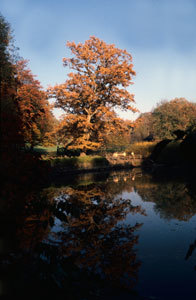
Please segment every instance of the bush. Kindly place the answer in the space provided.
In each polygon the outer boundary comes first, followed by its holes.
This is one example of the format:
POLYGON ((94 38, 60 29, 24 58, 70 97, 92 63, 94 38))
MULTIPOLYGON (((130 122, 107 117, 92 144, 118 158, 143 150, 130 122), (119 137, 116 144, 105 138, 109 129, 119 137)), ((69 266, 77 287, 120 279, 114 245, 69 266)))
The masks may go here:
POLYGON ((156 162, 160 163, 173 164, 180 163, 182 160, 182 155, 180 147, 180 141, 176 141, 174 140, 172 141, 171 141, 162 149, 157 157, 156 162))
POLYGON ((189 133, 186 137, 182 142, 180 146, 180 147, 183 157, 184 160, 196 163, 196 130, 194 131, 189 133))

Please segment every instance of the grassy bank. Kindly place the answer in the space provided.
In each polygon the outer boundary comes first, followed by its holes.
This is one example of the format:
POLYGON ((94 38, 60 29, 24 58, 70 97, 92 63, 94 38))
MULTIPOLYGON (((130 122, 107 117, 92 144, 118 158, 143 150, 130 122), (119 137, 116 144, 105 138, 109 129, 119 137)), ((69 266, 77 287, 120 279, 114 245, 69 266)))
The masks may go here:
POLYGON ((42 146, 37 146, 33 148, 34 152, 45 155, 52 155, 56 156, 57 150, 57 146, 46 147, 42 146))
POLYGON ((131 155, 129 154, 134 153, 136 155, 140 155, 144 158, 146 158, 151 155, 152 152, 154 148, 157 143, 158 142, 135 142, 137 143, 133 143, 128 146, 125 151, 128 154, 126 155, 131 155))
POLYGON ((105 167, 109 165, 109 164, 106 158, 105 157, 97 156, 86 156, 82 157, 70 157, 72 158, 64 157, 57 157, 51 158, 53 157, 47 158, 48 157, 44 158, 49 162, 51 167, 56 169, 63 170, 61 169, 68 170, 87 169, 91 169, 105 167))
POLYGON ((42 160, 47 161, 52 169, 58 173, 74 171, 89 170, 95 170, 108 168, 116 168, 116 169, 120 168, 129 167, 133 166, 132 161, 134 157, 134 162, 136 167, 136 158, 138 155, 142 157, 148 157, 152 151, 155 143, 136 143, 129 145, 123 154, 126 152, 126 156, 119 154, 121 152, 118 152, 118 157, 114 157, 113 153, 108 152, 107 150, 98 155, 87 155, 75 157, 58 156, 56 151, 56 147, 43 147, 39 146, 34 148, 34 152, 39 153, 41 156, 42 160), (132 154, 133 152, 134 156, 132 154))

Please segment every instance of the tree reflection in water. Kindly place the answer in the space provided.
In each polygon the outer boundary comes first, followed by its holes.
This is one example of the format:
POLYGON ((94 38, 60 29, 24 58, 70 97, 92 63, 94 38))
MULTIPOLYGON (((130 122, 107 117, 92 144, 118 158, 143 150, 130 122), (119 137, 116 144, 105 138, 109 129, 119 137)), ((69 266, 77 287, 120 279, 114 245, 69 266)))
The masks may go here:
POLYGON ((156 203, 154 209, 157 213, 159 213, 161 218, 164 218, 168 220, 175 219, 182 221, 187 221, 196 214, 196 194, 193 194, 192 188, 192 184, 184 182, 177 181, 161 182, 156 182, 149 179, 145 184, 141 184, 141 182, 135 182, 135 189, 141 197, 142 197, 143 201, 148 201, 156 203))
MULTIPOLYGON (((140 266, 137 256, 136 245, 138 241, 137 230, 142 224, 135 224, 135 226, 125 225, 124 220, 130 213, 136 213, 145 214, 141 207, 132 205, 131 200, 118 198, 122 192, 137 192, 144 201, 155 202, 154 209, 161 218, 182 220, 187 222, 196 212, 195 185, 193 181, 158 181, 152 180, 151 176, 142 174, 139 169, 135 169, 131 172, 113 172, 109 174, 87 174, 78 181, 76 177, 69 179, 69 186, 64 185, 57 187, 52 186, 41 191, 33 185, 23 185, 23 189, 12 183, 11 188, 8 183, 4 187, 3 193, 4 197, 0 204, 0 215, 1 219, 0 234, 0 294, 9 294, 12 300, 16 295, 28 297, 47 296, 52 295, 61 299, 118 299, 122 298, 129 299, 128 295, 132 294, 131 289, 137 281, 137 276, 140 266)), ((190 260, 195 252, 195 244, 192 241, 185 258, 190 260)))
POLYGON ((34 296, 41 295, 45 296, 52 294, 62 296, 66 294, 66 299, 103 299, 103 294, 114 292, 122 288, 131 289, 136 281, 140 264, 137 260, 135 246, 139 240, 135 232, 143 224, 135 224, 135 226, 119 225, 119 221, 123 221, 128 213, 144 213, 140 206, 133 207, 130 200, 116 199, 106 185, 97 185, 91 184, 87 186, 80 186, 76 189, 69 187, 45 190, 39 198, 35 192, 29 193, 22 214, 6 225, 7 232, 1 232, 3 240, 9 233, 9 237, 12 241, 10 245, 1 251, 1 279, 3 283, 3 293, 13 295, 30 295, 34 296))
POLYGON ((89 186, 88 188, 78 190, 68 189, 66 194, 57 198, 57 203, 54 210, 55 215, 64 222, 64 230, 54 234, 58 239, 62 241, 62 252, 67 258, 71 256, 75 258, 76 265, 84 269, 88 268, 88 270, 100 275, 101 277, 117 284, 125 285, 127 287, 131 287, 135 280, 139 265, 136 259, 136 254, 133 250, 134 243, 137 243, 138 237, 133 234, 135 230, 139 228, 142 224, 137 224, 133 227, 121 225, 118 225, 118 222, 124 219, 127 214, 137 212, 143 213, 140 207, 133 207, 130 200, 125 200, 121 199, 115 200, 110 196, 105 197, 105 193, 98 187, 94 187, 89 190, 89 186))
MULTIPOLYGON (((196 248, 196 241, 195 239, 194 243, 190 244, 190 245, 186 254, 185 259, 186 260, 188 260, 192 255, 196 248)), ((195 264, 194 269, 196 272, 196 266, 195 264)))

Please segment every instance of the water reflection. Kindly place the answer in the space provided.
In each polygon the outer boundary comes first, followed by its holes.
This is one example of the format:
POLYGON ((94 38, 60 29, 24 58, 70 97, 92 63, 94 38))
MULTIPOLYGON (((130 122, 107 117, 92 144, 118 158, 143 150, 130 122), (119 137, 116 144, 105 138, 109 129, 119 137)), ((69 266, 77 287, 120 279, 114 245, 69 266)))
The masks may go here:
POLYGON ((156 213, 160 215, 160 217, 169 220, 176 219, 180 221, 187 221, 196 214, 196 187, 195 183, 194 178, 176 178, 176 180, 158 180, 151 177, 151 175, 142 173, 141 169, 134 169, 130 172, 112 172, 107 180, 108 185, 107 188, 111 193, 122 194, 120 193, 126 192, 130 193, 134 191, 135 192, 140 195, 140 196, 144 202, 151 202, 155 203, 154 209, 156 213))
MULTIPOLYGON (((131 289, 136 281, 140 263, 137 258, 135 246, 138 242, 138 236, 136 232, 142 225, 137 223, 133 226, 118 223, 129 214, 139 213, 144 214, 144 210, 137 206, 132 206, 131 200, 114 197, 122 187, 113 187, 113 180, 109 186, 107 182, 94 184, 89 183, 85 185, 80 182, 76 187, 66 186, 61 188, 53 187, 43 190, 40 194, 30 190, 23 198, 23 205, 18 215, 15 211, 15 205, 6 211, 7 215, 2 222, 4 230, 0 231, 2 241, 6 247, 1 247, 1 269, 2 289, 1 293, 13 295, 25 295, 29 292, 33 295, 50 294, 61 295, 66 292, 70 295, 68 299, 90 299, 95 296, 100 299, 100 295, 106 292, 110 294, 122 288, 131 289), (11 217, 7 219, 9 210, 11 217)), ((20 201, 18 200, 15 193, 15 202, 20 201)))
POLYGON ((190 256, 191 256, 193 252, 196 248, 196 239, 193 244, 190 245, 186 255, 185 260, 188 260, 190 256))
POLYGON ((193 193, 192 186, 190 183, 182 182, 153 182, 150 180, 144 184, 141 184, 141 182, 135 182, 135 189, 141 197, 142 197, 143 201, 148 201, 156 203, 154 209, 158 214, 159 213, 161 218, 164 218, 168 220, 175 219, 182 221, 187 221, 196 214, 196 194, 193 193))
MULTIPOLYGON (((196 241, 195 239, 194 243, 190 244, 190 245, 186 254, 185 259, 186 260, 188 260, 192 255, 196 248, 196 241)), ((196 272, 196 266, 195 264, 194 269, 196 272)))
MULTIPOLYGON (((193 182, 187 181, 157 182, 148 175, 144 175, 138 168, 131 171, 79 175, 74 177, 63 178, 51 186, 41 190, 34 186, 22 189, 12 185, 12 190, 8 184, 4 188, 4 197, 1 203, 0 212, 1 216, 0 237, 0 294, 12 296, 16 295, 32 297, 54 295, 64 299, 66 293, 66 299, 105 299, 122 298, 129 299, 131 289, 135 287, 141 268, 149 263, 149 259, 156 248, 156 241, 162 248, 164 244, 158 231, 159 241, 154 238, 156 231, 141 224, 150 218, 142 207, 144 203, 154 203, 153 210, 156 222, 167 220, 189 221, 196 213, 196 207, 195 188, 193 182), (132 203, 132 195, 137 195, 141 196, 140 205, 132 203), (144 255, 138 257, 138 251, 142 245, 144 255), (144 227, 145 238, 141 244, 142 231, 144 227), (146 260, 145 256, 150 246, 150 255, 146 260), (129 197, 121 197, 124 192, 129 197), (123 222, 128 219, 134 222, 123 222)), ((195 243, 190 238, 183 249, 182 260, 192 264, 195 252, 195 243)), ((149 278, 152 271, 150 267, 144 277, 149 278)), ((173 231, 169 231, 164 234, 174 238, 173 231)), ((179 241, 183 246, 183 240, 179 241)))
POLYGON ((133 234, 141 225, 130 226, 118 225, 118 222, 122 220, 130 213, 144 213, 140 206, 133 207, 130 200, 116 199, 108 195, 108 191, 105 191, 102 187, 91 185, 93 186, 77 189, 69 188, 62 194, 56 198, 56 204, 54 208, 54 215, 63 222, 63 227, 61 231, 53 234, 59 241, 62 247, 62 251, 66 257, 74 257, 76 265, 83 269, 87 269, 95 274, 99 274, 102 279, 108 280, 116 285, 123 285, 127 287, 132 287, 136 277, 139 264, 136 259, 136 253, 133 249, 134 244, 138 242, 138 237, 133 234))

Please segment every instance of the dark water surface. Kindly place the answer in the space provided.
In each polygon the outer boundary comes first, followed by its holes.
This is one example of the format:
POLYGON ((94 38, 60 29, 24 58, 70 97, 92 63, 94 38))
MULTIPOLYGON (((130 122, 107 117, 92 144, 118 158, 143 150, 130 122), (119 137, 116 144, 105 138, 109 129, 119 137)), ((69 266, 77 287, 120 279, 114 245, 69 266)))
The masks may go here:
POLYGON ((18 296, 28 299, 40 296, 54 296, 62 299, 196 299, 196 189, 194 180, 184 179, 157 181, 144 174, 138 168, 130 171, 107 173, 87 174, 75 176, 71 175, 64 178, 41 190, 7 185, 0 206, 1 225, 0 230, 0 295, 11 298, 18 296))

